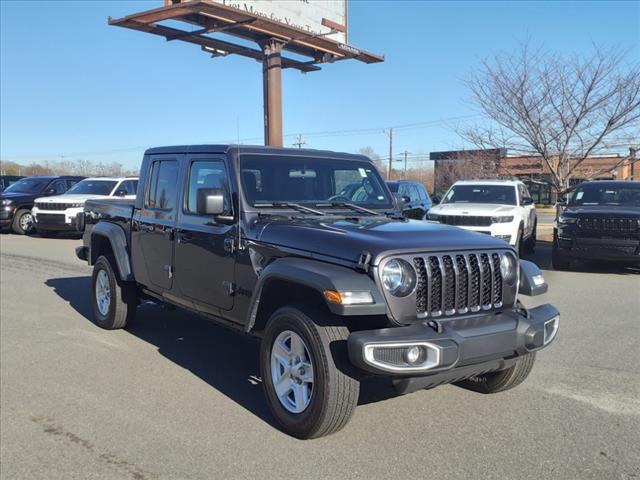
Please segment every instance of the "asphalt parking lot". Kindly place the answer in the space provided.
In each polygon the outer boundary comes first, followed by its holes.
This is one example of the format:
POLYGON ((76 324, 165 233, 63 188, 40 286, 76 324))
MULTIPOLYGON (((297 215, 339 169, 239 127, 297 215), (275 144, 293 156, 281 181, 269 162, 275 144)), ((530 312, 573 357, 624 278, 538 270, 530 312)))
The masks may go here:
POLYGON ((4 234, 0 236, 0 456, 0 476, 4 479, 100 479, 323 478, 359 478, 632 479, 640 476, 640 272, 592 265, 577 272, 556 272, 549 269, 550 247, 541 242, 533 260, 543 267, 551 289, 543 301, 554 303, 562 313, 559 336, 551 347, 539 354, 533 373, 523 385, 506 393, 485 396, 452 386, 397 397, 385 382, 365 383, 357 412, 348 426, 336 435, 305 442, 286 436, 275 427, 266 406, 260 385, 256 340, 235 334, 181 311, 167 311, 153 305, 141 306, 135 323, 126 330, 105 332, 91 322, 89 267, 76 259, 72 250, 80 241, 71 238, 49 239, 4 234))

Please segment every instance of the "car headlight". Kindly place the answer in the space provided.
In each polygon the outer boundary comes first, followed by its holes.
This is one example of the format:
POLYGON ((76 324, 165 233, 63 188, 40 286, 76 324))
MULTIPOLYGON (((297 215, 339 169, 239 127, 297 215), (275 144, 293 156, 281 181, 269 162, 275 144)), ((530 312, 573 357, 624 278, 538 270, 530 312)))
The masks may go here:
POLYGON ((500 263, 500 268, 503 280, 509 285, 513 285, 517 278, 517 261, 514 255, 507 253, 501 254, 500 263))
POLYGON ((1 200, 1 205, 4 206, 10 205, 12 204, 12 200, 8 199, 5 199, 1 200))
POLYGON ((69 207, 74 208, 83 207, 84 205, 84 203, 74 203, 69 205, 71 206, 69 207))
POLYGON ((409 295, 414 289, 416 285, 416 273, 413 267, 407 262, 401 259, 393 259, 387 263, 382 270, 381 278, 384 288, 396 297, 403 297, 409 295))
POLYGON ((560 215, 558 218, 558 223, 563 224, 571 224, 576 223, 577 219, 576 217, 571 217, 563 215, 560 215))
POLYGON ((493 216, 491 217, 492 223, 508 223, 513 221, 514 217, 515 216, 493 216))
POLYGON ((431 221, 439 222, 440 216, 439 214, 435 213, 428 213, 427 218, 431 221))

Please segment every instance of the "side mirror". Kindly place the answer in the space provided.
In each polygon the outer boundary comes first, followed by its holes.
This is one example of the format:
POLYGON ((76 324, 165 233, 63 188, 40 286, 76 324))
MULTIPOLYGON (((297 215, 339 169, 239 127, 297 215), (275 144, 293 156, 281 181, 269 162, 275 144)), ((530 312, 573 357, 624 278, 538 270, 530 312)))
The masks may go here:
POLYGON ((534 202, 532 198, 530 197, 523 197, 522 200, 522 205, 525 206, 533 205, 534 202))
POLYGON ((560 200, 556 202, 556 205, 561 207, 565 207, 567 204, 566 200, 560 200))
POLYGON ((197 212, 199 215, 216 216, 224 213, 224 192, 222 189, 208 188, 201 188, 197 190, 197 212))
POLYGON ((50 187, 46 189, 44 193, 45 196, 50 196, 56 194, 56 190, 52 187, 50 187))
POLYGON ((435 195, 431 197, 432 204, 434 205, 438 205, 441 201, 440 197, 436 195, 435 195))
POLYGON ((127 195, 127 194, 126 190, 122 189, 118 189, 114 194, 114 196, 121 197, 123 197, 127 195))

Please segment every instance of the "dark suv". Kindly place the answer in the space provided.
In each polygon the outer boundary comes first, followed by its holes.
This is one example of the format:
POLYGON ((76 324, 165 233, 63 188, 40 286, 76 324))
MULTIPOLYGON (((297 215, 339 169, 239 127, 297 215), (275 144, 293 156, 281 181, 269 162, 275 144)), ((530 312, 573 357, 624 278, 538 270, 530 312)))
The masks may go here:
POLYGON ((527 310, 518 301, 518 295, 538 295, 548 288, 537 266, 519 259, 515 250, 503 241, 450 226, 404 219, 394 207, 393 198, 371 160, 363 156, 324 151, 221 145, 158 147, 145 152, 136 200, 87 200, 83 217, 86 223, 83 246, 77 248, 77 256, 94 266, 91 294, 96 324, 106 329, 122 328, 133 321, 138 304, 148 300, 184 308, 220 324, 261 338, 260 363, 262 383, 269 408, 285 431, 300 438, 324 436, 345 427, 358 402, 360 381, 370 376, 388 377, 402 394, 451 382, 485 393, 502 391, 522 383, 533 367, 536 352, 555 339, 560 313, 549 303, 527 310), (346 200, 344 188, 357 182, 365 188, 346 200))
POLYGON ((556 225, 554 229, 552 257, 553 266, 557 269, 569 269, 574 260, 591 260, 624 263, 640 265, 640 181, 607 181, 597 180, 580 184, 569 196, 567 202, 560 205, 561 210, 556 220, 556 225))
POLYGON ((422 183, 418 181, 408 180, 397 180, 395 181, 386 181, 387 185, 392 193, 398 198, 401 203, 402 214, 406 217, 412 219, 425 219, 428 212, 432 206, 432 202, 426 189, 422 183))
POLYGON ((28 234, 35 231, 35 225, 31 212, 36 198, 46 196, 59 195, 63 194, 76 183, 85 178, 78 176, 34 176, 24 178, 10 185, 0 193, 0 228, 10 227, 17 234, 28 234))

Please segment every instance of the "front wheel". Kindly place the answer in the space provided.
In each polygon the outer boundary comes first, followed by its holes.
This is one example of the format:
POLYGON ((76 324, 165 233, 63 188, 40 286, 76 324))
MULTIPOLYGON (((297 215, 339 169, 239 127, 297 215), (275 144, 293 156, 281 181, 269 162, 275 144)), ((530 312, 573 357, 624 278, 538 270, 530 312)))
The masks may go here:
POLYGON ((12 229, 15 233, 23 235, 29 235, 35 230, 35 226, 33 216, 29 209, 21 209, 16 212, 12 225, 12 229))
POLYGON ((133 320, 137 305, 137 299, 135 287, 122 282, 114 269, 116 264, 112 255, 106 255, 98 258, 94 266, 92 277, 92 302, 96 323, 101 327, 109 330, 123 328, 133 320))
POLYGON ((531 371, 535 362, 535 352, 519 357, 514 365, 504 370, 475 376, 456 384, 457 385, 467 389, 486 394, 496 393, 508 390, 515 387, 520 384, 527 378, 531 371))
POLYGON ((345 326, 321 326, 313 317, 320 318, 315 312, 307 313, 296 307, 284 307, 277 310, 271 317, 262 340, 260 357, 263 388, 270 411, 286 433, 304 439, 321 437, 336 432, 346 425, 357 405, 360 383, 345 372, 349 369, 346 341, 349 332, 345 326))

